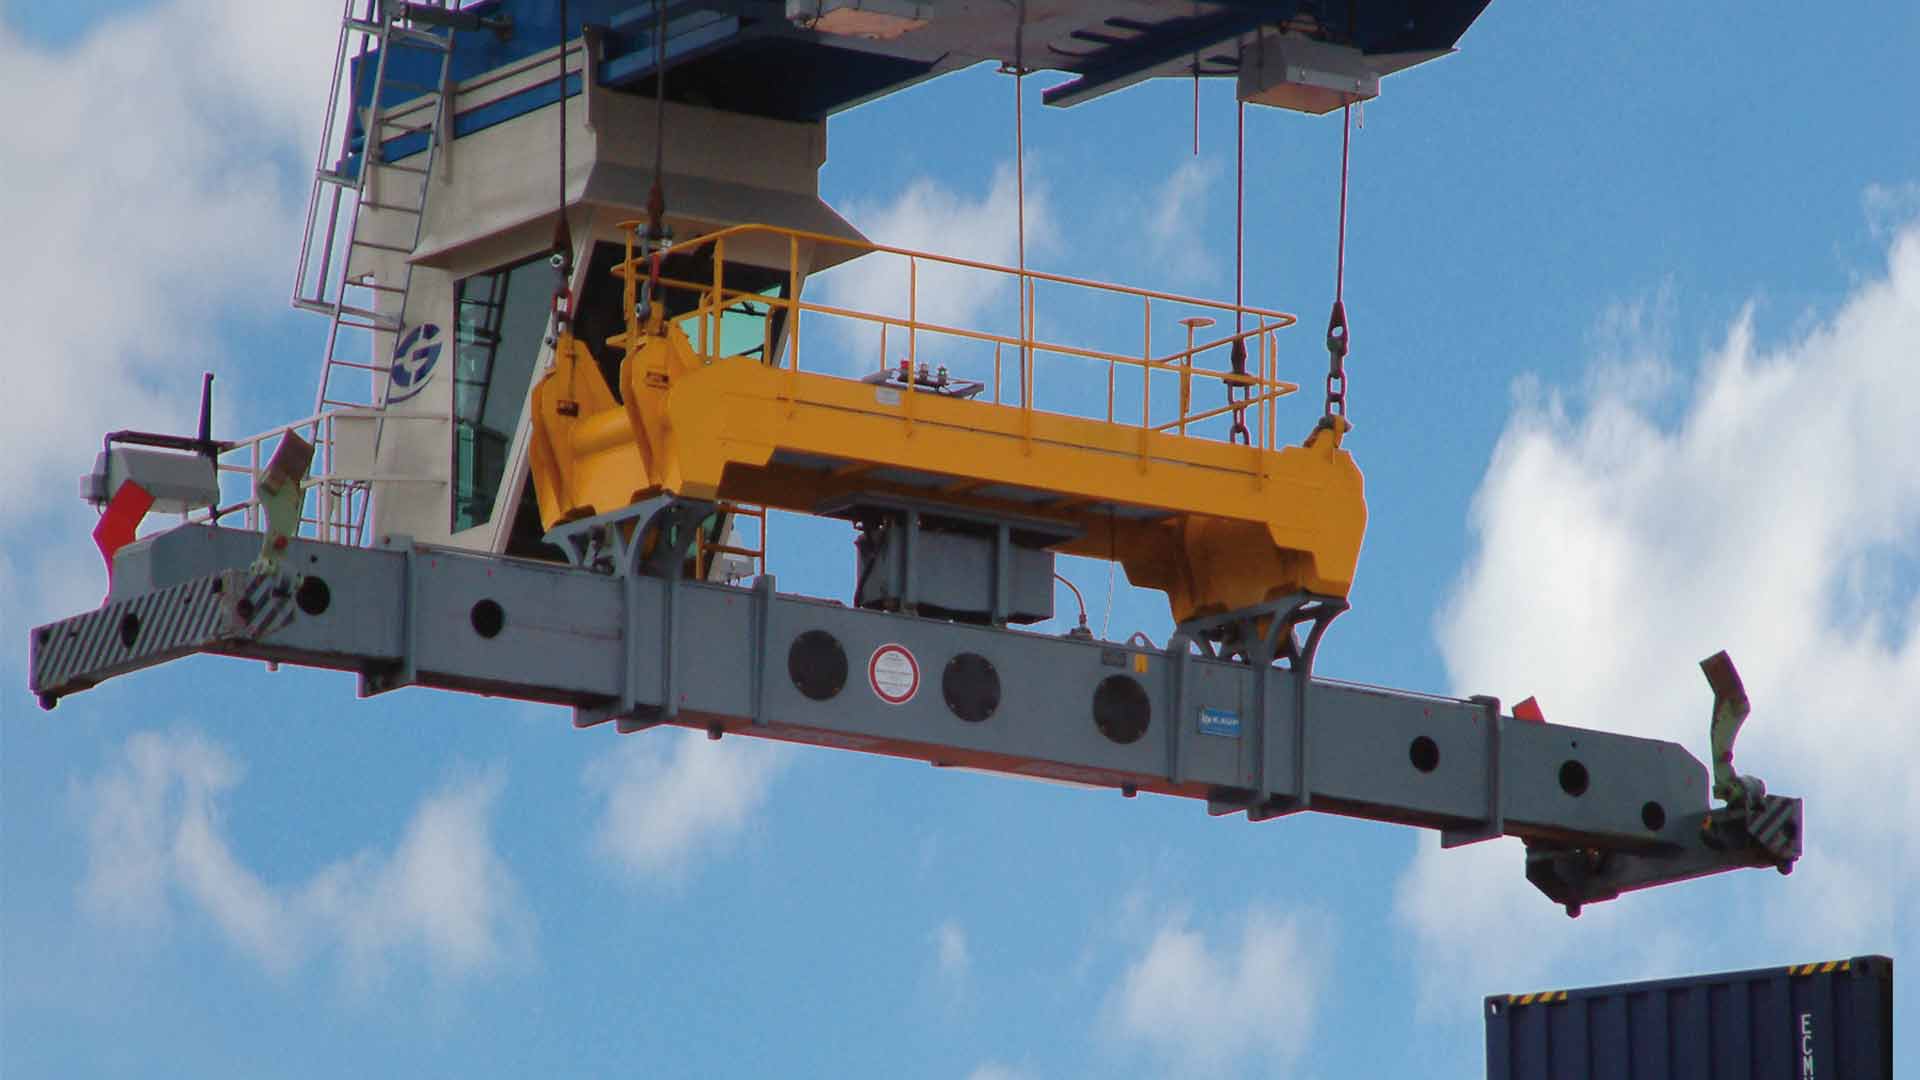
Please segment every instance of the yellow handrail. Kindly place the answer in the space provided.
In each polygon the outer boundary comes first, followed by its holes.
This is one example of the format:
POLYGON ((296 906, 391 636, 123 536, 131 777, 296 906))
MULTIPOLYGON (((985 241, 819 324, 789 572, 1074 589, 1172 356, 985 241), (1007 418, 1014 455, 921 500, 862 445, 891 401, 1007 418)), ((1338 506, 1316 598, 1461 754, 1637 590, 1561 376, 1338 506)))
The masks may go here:
MULTIPOLYGON (((1274 378, 1278 351, 1273 335, 1298 321, 1284 312, 1028 269, 1024 271, 987 262, 773 226, 752 224, 727 227, 672 246, 675 255, 712 248, 712 280, 700 283, 660 277, 661 288, 698 295, 698 301, 674 321, 699 323, 688 327, 700 353, 709 356, 723 348, 719 320, 731 307, 744 302, 765 307, 768 318, 762 334, 762 362, 793 372, 800 370, 799 333, 802 314, 878 324, 884 341, 888 327, 906 331, 908 371, 919 372, 920 334, 994 345, 994 402, 1000 402, 1001 348, 1012 347, 1020 358, 1021 408, 1024 414, 1034 410, 1034 358, 1048 354, 1108 364, 1106 419, 1118 423, 1114 402, 1117 369, 1122 365, 1142 371, 1143 398, 1138 427, 1145 431, 1186 433, 1187 425, 1229 413, 1253 412, 1252 439, 1267 449, 1275 446, 1274 401, 1299 390, 1299 384, 1274 378), (907 259, 907 314, 903 317, 799 299, 801 243, 856 249, 857 253, 893 255, 907 259), (1143 309, 1143 348, 1137 356, 1078 345, 1035 338, 1033 291, 1039 281, 1139 301, 1143 309), (921 263, 1008 276, 1027 294, 1027 323, 1013 335, 919 319, 921 263), (728 240, 749 235, 781 237, 788 252, 787 296, 774 296, 725 286, 728 240), (1163 355, 1155 355, 1151 346, 1155 303, 1220 313, 1249 328, 1163 355), (1244 393, 1226 405, 1186 413, 1165 424, 1154 421, 1150 385, 1154 371, 1178 370, 1184 382, 1196 376, 1225 384, 1229 394, 1244 393), (1239 344, 1259 359, 1243 373, 1194 366, 1195 357, 1239 344), (772 316, 777 311, 785 314, 786 348, 776 348, 772 316)), ((626 258, 611 271, 623 280, 628 329, 609 343, 632 344, 639 334, 635 301, 639 282, 651 275, 648 253, 634 254, 641 221, 619 222, 626 235, 626 258)), ((909 377, 902 388, 910 423, 918 380, 909 377)))

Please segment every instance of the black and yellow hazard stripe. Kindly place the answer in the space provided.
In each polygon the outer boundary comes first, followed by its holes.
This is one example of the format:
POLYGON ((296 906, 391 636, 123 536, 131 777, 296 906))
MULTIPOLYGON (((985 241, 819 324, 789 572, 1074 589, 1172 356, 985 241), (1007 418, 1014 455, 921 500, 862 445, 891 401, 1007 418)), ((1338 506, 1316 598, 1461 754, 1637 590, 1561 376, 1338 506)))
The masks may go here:
MULTIPOLYGON (((1505 1003, 1510 1006, 1544 1005, 1566 1003, 1569 999, 1568 990, 1506 995, 1505 1003)), ((1839 960, 1790 966, 1785 969, 1788 975, 1795 977, 1848 971, 1851 961, 1839 960)))
POLYGON ((1849 970, 1850 961, 1842 961, 1830 961, 1823 963, 1812 963, 1787 967, 1788 974, 1794 976, 1803 976, 1818 973, 1822 974, 1849 970))

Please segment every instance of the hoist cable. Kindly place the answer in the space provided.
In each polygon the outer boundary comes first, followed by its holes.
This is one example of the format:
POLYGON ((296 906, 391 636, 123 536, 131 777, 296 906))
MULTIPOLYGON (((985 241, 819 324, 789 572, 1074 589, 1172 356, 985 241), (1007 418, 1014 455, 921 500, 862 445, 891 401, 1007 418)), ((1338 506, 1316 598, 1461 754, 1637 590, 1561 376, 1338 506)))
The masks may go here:
MULTIPOLYGON (((665 106, 664 80, 666 64, 667 11, 665 0, 656 0, 655 63, 656 129, 653 187, 650 196, 649 212, 657 217, 664 210, 663 176, 664 172, 665 106), (654 201, 662 205, 657 212, 653 206, 654 201)), ((656 228, 660 225, 657 219, 649 223, 656 228)))
POLYGON ((1198 57, 1196 53, 1193 68, 1193 121, 1192 126, 1193 142, 1192 153, 1196 158, 1199 154, 1200 88, 1200 77, 1198 57))
POLYGON ((1018 308, 1020 345, 1020 381, 1022 407, 1031 407, 1029 307, 1028 283, 1025 250, 1024 207, 1024 126, 1023 122, 1024 28, 1027 10, 1026 0, 1019 0, 1014 38, 1014 112, 1016 143, 1015 171, 1016 175, 1016 213, 1018 276, 1018 308))
POLYGON ((1351 106, 1343 107, 1343 134, 1340 181, 1340 201, 1338 233, 1336 277, 1336 302, 1343 300, 1344 269, 1348 207, 1349 169, 1351 126, 1351 106))
POLYGON ((1236 336, 1243 331, 1244 303, 1244 204, 1245 182, 1244 133, 1245 102, 1237 102, 1236 131, 1236 206, 1235 229, 1235 280, 1236 336))
MULTIPOLYGON (((1247 375, 1247 351, 1244 333, 1244 205, 1245 179, 1244 132, 1245 102, 1236 102, 1236 200, 1235 225, 1235 333, 1228 358, 1234 376, 1247 375)), ((1228 440, 1251 444, 1251 437, 1244 421, 1244 408, 1234 408, 1228 440)), ((1232 380, 1224 383, 1229 406, 1240 398, 1232 380)), ((1255 391, 1251 385, 1243 385, 1245 399, 1250 399, 1255 391)))
POLYGON ((654 87, 656 100, 654 174, 647 204, 648 222, 644 250, 648 258, 649 280, 646 302, 649 308, 659 299, 663 252, 668 235, 664 223, 666 204, 664 192, 664 147, 666 132, 664 79, 666 66, 667 14, 666 0, 653 0, 656 6, 654 87))
POLYGON ((1323 426, 1331 426, 1336 415, 1344 419, 1346 412, 1346 384, 1345 361, 1350 341, 1347 321, 1343 300, 1351 135, 1351 105, 1343 108, 1343 133, 1340 178, 1340 201, 1336 265, 1336 289, 1327 331, 1327 344, 1329 358, 1323 426))
POLYGON ((556 272, 556 281, 551 306, 556 335, 567 333, 571 317, 571 281, 573 266, 573 245, 567 213, 567 82, 568 10, 566 0, 560 0, 558 29, 559 49, 557 54, 558 76, 558 125, 559 147, 557 170, 557 218, 553 239, 551 262, 556 272))

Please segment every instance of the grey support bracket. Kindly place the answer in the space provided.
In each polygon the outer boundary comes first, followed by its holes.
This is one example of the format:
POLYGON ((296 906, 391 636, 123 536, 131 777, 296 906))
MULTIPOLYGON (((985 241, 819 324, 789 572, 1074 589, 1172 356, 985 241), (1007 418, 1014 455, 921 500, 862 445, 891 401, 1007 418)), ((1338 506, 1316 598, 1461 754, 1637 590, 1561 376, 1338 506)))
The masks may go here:
POLYGON ((1188 798, 1257 819, 1306 809, 1438 830, 1450 842, 1507 834, 1529 842, 1528 875, 1550 897, 1573 908, 1635 889, 1742 867, 1790 867, 1800 851, 1800 801, 1775 795, 1708 813, 1708 769, 1676 743, 1510 719, 1494 703, 1405 693, 1311 677, 1317 632, 1336 612, 1316 598, 1291 598, 1238 632, 1257 663, 1222 655, 1223 626, 1188 625, 1165 650, 868 610, 778 592, 766 577, 748 588, 678 578, 674 538, 701 508, 654 507, 641 526, 671 526, 664 545, 613 521, 582 525, 577 567, 413 545, 368 549, 293 540, 273 574, 251 572, 259 534, 194 524, 133 543, 117 556, 113 592, 103 607, 32 631, 31 685, 45 706, 104 680, 198 653, 357 672, 365 694, 412 684, 570 706, 579 725, 615 720, 623 731, 669 722, 719 735, 744 734, 1038 778, 1188 798))
MULTIPOLYGON (((1490 696, 1474 696, 1468 700, 1481 707, 1486 728, 1485 742, 1487 754, 1487 809, 1485 819, 1474 827, 1442 830, 1442 846, 1450 848, 1505 836, 1505 813, 1504 790, 1501 780, 1502 765, 1501 752, 1507 718, 1502 716, 1500 699, 1490 696)), ((1427 755, 1431 752, 1425 743, 1410 747, 1410 757, 1427 755)))
POLYGON ((1209 813, 1219 816, 1243 812, 1253 821, 1264 821, 1313 808, 1309 769, 1314 758, 1308 714, 1312 667, 1320 643, 1332 620, 1349 608, 1345 599, 1301 592, 1243 609, 1189 620, 1178 627, 1168 649, 1184 657, 1190 645, 1209 659, 1237 660, 1265 674, 1253 680, 1254 714, 1266 715, 1265 703, 1276 681, 1285 678, 1292 694, 1294 715, 1303 721, 1292 726, 1293 740, 1287 747, 1271 740, 1263 724, 1257 736, 1259 768, 1252 786, 1217 790, 1209 795, 1209 813), (1290 788, 1277 785, 1290 762, 1290 788), (1286 663, 1285 674, 1273 671, 1275 663, 1286 663), (1303 640, 1296 633, 1303 625, 1308 630, 1303 640))

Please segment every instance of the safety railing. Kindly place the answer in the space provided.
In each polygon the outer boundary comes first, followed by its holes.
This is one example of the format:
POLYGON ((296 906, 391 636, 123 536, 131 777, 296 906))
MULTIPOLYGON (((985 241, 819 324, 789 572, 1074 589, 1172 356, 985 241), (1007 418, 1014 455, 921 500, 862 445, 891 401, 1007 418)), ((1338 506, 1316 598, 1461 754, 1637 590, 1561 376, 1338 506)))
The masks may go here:
POLYGON ((374 469, 376 444, 380 425, 413 420, 445 424, 443 416, 395 414, 372 408, 330 409, 230 443, 216 461, 216 476, 223 498, 219 505, 187 515, 187 520, 232 525, 236 514, 243 529, 260 531, 266 527, 257 487, 283 437, 294 434, 314 447, 313 463, 302 482, 303 496, 298 535, 309 539, 359 546, 369 543, 368 526, 375 482, 443 484, 437 477, 378 474, 374 469))
MULTIPOLYGON (((991 374, 966 383, 996 404, 1015 404, 1024 411, 1060 412, 1182 436, 1220 437, 1269 449, 1277 447, 1277 402, 1300 387, 1278 377, 1278 332, 1297 321, 1283 312, 854 240, 766 225, 741 225, 672 245, 673 257, 710 254, 711 280, 656 279, 673 315, 702 356, 752 351, 776 368, 844 376, 844 365, 803 365, 803 323, 811 340, 824 320, 879 327, 880 365, 865 381, 895 378, 902 394, 942 392, 968 370, 954 343, 992 349, 991 374), (800 299, 803 252, 817 265, 821 247, 849 248, 864 259, 890 258, 904 263, 904 282, 867 281, 884 292, 892 285, 896 312, 800 299), (1086 314, 1091 306, 1129 306, 1140 329, 1137 352, 1061 340, 1036 332, 1042 286, 1070 294, 1060 307, 1112 338, 1119 316, 1086 314), (1037 408, 1037 370, 1042 359, 1057 368, 1073 361, 1105 367, 1104 409, 1080 399, 1078 408, 1037 408), (1009 284, 1015 292, 1018 322, 1012 332, 956 326, 967 305, 953 302, 949 289, 971 296, 1003 294, 1009 284), (786 248, 785 281, 760 291, 728 285, 729 250, 755 249, 748 277, 764 282, 769 244, 786 248), (734 351, 725 320, 744 311, 764 314, 759 342, 752 348, 734 351), (1224 390, 1224 404, 1196 408, 1195 387, 1208 383, 1224 390), (1138 413, 1122 396, 1122 372, 1139 381, 1138 413), (1155 407, 1155 378, 1178 384, 1172 401, 1155 407), (1008 352, 1015 363, 1013 386, 1004 376, 1008 352), (1171 345, 1162 340, 1183 330, 1185 344, 1171 345), (1201 332, 1230 325, 1235 329, 1213 336, 1201 332)), ((626 235, 626 259, 612 271, 624 279, 628 331, 617 343, 637 341, 640 285, 652 278, 654 264, 639 235, 640 221, 621 222, 626 235)))
POLYGON ((717 508, 726 515, 729 531, 717 541, 709 543, 703 532, 695 532, 695 566, 707 566, 712 561, 729 555, 744 561, 739 573, 722 575, 727 580, 765 575, 768 549, 768 514, 764 506, 726 501, 720 501, 717 508))

